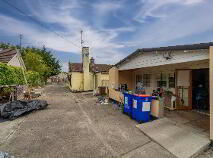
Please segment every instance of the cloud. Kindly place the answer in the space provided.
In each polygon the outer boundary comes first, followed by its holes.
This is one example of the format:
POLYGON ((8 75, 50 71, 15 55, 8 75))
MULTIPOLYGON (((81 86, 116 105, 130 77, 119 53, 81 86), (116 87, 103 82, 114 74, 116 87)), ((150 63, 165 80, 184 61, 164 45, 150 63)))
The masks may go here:
MULTIPOLYGON (((92 4, 91 1, 68 0, 54 1, 44 1, 40 0, 34 1, 23 0, 23 5, 26 10, 28 15, 38 20, 44 25, 49 27, 50 31, 43 28, 38 24, 31 21, 22 15, 12 16, 0 13, 0 17, 2 25, 0 25, 0 32, 7 34, 16 35, 20 33, 24 34, 24 40, 28 41, 35 44, 45 44, 47 48, 50 48, 57 51, 69 52, 73 53, 80 54, 81 50, 71 43, 74 43, 80 47, 80 31, 83 30, 83 34, 84 46, 89 46, 91 51, 91 56, 95 57, 97 63, 104 63, 113 64, 120 60, 129 53, 133 52, 136 48, 146 47, 166 45, 168 43, 174 43, 178 40, 187 37, 189 38, 198 34, 202 34, 213 30, 213 22, 208 17, 213 14, 212 8, 213 4, 212 0, 136 0, 133 4, 131 0, 113 1, 114 0, 105 1, 94 1, 92 4), (62 39, 51 32, 54 31, 62 35, 66 40, 62 39)), ((65 63, 69 61, 63 61, 62 64, 65 70, 66 68, 65 63)), ((192 41, 202 41, 202 38, 198 38, 192 41)))
MULTIPOLYGON (((135 41, 135 43, 139 42, 138 47, 149 47, 167 45, 165 44, 186 37, 190 37, 198 34, 202 34, 209 31, 213 31, 213 21, 210 21, 207 17, 213 14, 212 5, 213 7, 213 2, 209 0, 210 1, 200 0, 190 0, 186 1, 180 0, 168 0, 162 1, 152 0, 148 0, 145 4, 140 7, 142 8, 146 8, 143 15, 140 19, 143 24, 148 26, 143 29, 139 30, 137 35, 132 39, 132 42, 135 41), (155 21, 149 21, 149 16, 156 17, 155 21), (162 15, 164 12, 165 16, 158 17, 158 15, 162 15), (174 3, 174 6, 169 5, 174 3), (169 8, 165 8, 166 5, 169 8), (141 37, 139 41, 138 37, 141 37), (153 4, 153 6, 149 5, 153 4)), ((138 18, 141 13, 139 12, 136 17, 138 18)), ((203 40, 198 38, 197 41, 201 41, 203 40)))
POLYGON ((103 1, 99 3, 95 3, 93 6, 97 13, 97 14, 101 15, 105 15, 109 13, 110 12, 115 11, 121 8, 122 8, 122 4, 114 1, 115 2, 110 1, 112 2, 108 1, 108 2, 103 1))
POLYGON ((172 14, 173 10, 173 9, 178 8, 185 6, 189 6, 198 4, 205 1, 206 0, 141 0, 139 4, 142 6, 140 10, 137 15, 136 14, 135 20, 139 22, 146 22, 146 20, 150 17, 157 18, 161 18, 169 16, 168 12, 172 14))
MULTIPOLYGON (((24 38, 30 41, 41 41, 47 47, 58 51, 71 52, 79 54, 81 50, 72 44, 73 43, 80 46, 80 30, 83 29, 84 30, 83 37, 85 42, 84 45, 89 46, 93 49, 93 56, 104 54, 109 54, 109 50, 118 54, 121 53, 116 49, 124 47, 120 44, 116 44, 113 40, 118 37, 120 32, 127 31, 131 31, 131 28, 127 28, 123 27, 114 29, 99 29, 91 27, 87 22, 81 19, 77 18, 73 15, 73 11, 82 7, 78 1, 66 1, 64 0, 56 6, 54 2, 47 4, 45 2, 38 0, 36 5, 32 5, 32 1, 25 1, 27 8, 30 12, 29 15, 37 19, 52 29, 48 31, 36 24, 33 24, 32 21, 23 21, 16 18, 5 15, 1 15, 2 23, 7 24, 9 27, 2 26, 1 29, 8 33, 14 34, 18 32, 24 34, 24 38), (60 34, 64 36, 65 40, 62 39, 51 32, 53 30, 60 34), (58 30, 54 30, 56 25, 63 29, 58 30), (68 42, 67 40, 72 41, 72 43, 68 42), (16 30, 13 26, 17 26, 16 30)), ((98 11, 103 13, 119 8, 119 4, 107 3, 100 3, 95 6, 98 11)), ((103 63, 107 60, 101 59, 96 61, 102 63, 103 63)), ((110 64, 115 61, 110 60, 110 64)))

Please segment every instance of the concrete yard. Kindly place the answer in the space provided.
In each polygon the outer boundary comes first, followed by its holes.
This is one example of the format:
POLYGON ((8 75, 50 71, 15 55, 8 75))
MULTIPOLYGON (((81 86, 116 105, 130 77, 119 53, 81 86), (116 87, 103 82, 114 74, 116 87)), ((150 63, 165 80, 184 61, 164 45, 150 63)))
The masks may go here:
MULTIPOLYGON (((110 105, 103 105, 97 104, 97 98, 91 95, 93 93, 70 93, 66 87, 62 85, 49 85, 45 87, 44 92, 41 98, 47 100, 49 104, 48 108, 44 110, 33 112, 18 119, 11 121, 0 120, 0 151, 7 152, 18 158, 82 158, 86 157, 93 158, 109 158, 113 157, 124 158, 174 158, 178 156, 163 144, 151 139, 145 131, 142 131, 136 128, 137 122, 131 119, 127 116, 121 113, 117 107, 110 105)), ((201 155, 199 158, 206 157, 212 155, 212 148, 201 155)), ((172 136, 168 135, 167 143, 173 148, 179 144, 171 144, 172 136)), ((209 142, 205 135, 203 140, 200 136, 198 140, 195 134, 195 136, 197 141, 203 143, 209 142)), ((158 129, 153 129, 151 133, 158 133, 158 129)), ((172 130, 167 132, 172 134, 172 130)), ((141 126, 146 126, 146 124, 142 124, 141 126)), ((186 122, 184 120, 178 122, 186 122)), ((167 115, 169 117, 168 112, 167 115)))
POLYGON ((90 158, 111 157, 138 158, 142 157, 145 158, 175 157, 172 154, 159 145, 153 142, 139 130, 135 127, 137 123, 129 118, 128 116, 124 115, 117 109, 111 105, 97 105, 97 99, 90 94, 84 93, 77 93, 75 94, 68 92, 64 86, 54 85, 50 85, 45 88, 42 98, 48 101, 49 105, 47 109, 31 113, 13 121, 0 122, 0 132, 5 134, 0 134, 0 140, 5 140, 0 142, 0 151, 8 152, 13 155, 19 158, 69 158, 92 157, 90 158))

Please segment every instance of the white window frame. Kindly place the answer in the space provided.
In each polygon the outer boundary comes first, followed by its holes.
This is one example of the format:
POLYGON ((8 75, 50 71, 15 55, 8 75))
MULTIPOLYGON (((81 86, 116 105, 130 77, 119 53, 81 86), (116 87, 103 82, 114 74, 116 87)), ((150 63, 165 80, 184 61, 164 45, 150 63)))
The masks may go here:
POLYGON ((148 73, 137 73, 135 76, 135 85, 137 85, 138 79, 137 81, 137 76, 140 75, 141 77, 141 82, 142 80, 145 88, 150 88, 152 83, 151 79, 152 81, 152 74, 148 73), (150 76, 149 79, 149 85, 145 84, 148 82, 144 82, 144 75, 149 75, 150 76))

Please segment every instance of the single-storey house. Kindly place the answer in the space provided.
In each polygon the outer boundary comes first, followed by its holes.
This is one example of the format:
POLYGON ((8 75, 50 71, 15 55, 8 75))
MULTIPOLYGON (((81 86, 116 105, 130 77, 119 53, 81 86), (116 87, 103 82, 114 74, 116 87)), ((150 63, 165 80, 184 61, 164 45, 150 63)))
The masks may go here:
POLYGON ((70 85, 72 91, 86 91, 95 90, 99 87, 108 87, 109 77, 109 70, 111 67, 111 65, 103 64, 95 64, 94 58, 89 59, 89 47, 83 47, 82 50, 82 63, 69 63, 69 67, 68 78, 70 85))
MULTIPOLYGON (((2 63, 12 66, 19 67, 25 70, 26 70, 26 68, 24 62, 18 49, 14 48, 10 48, 6 49, 0 49, 0 63, 2 63)), ((22 85, 23 86, 17 85, 0 85, 0 89, 11 87, 9 88, 16 88, 16 90, 12 96, 12 100, 15 99, 23 99, 23 93, 24 89, 27 89, 27 87, 22 85)), ((2 100, 2 96, 0 94, 0 102, 4 103, 4 100, 2 100)), ((6 102, 8 101, 6 98, 6 102)))
POLYGON ((109 90, 109 97, 117 101, 122 102, 123 97, 118 89, 124 85, 130 91, 135 91, 137 86, 137 82, 142 82, 145 90, 146 94, 152 94, 154 90, 161 88, 165 91, 169 91, 176 97, 175 101, 167 100, 164 101, 165 106, 172 110, 173 109, 190 110, 199 108, 198 104, 202 106, 202 110, 210 114, 210 139, 213 140, 213 70, 213 42, 208 43, 204 43, 188 45, 181 45, 164 47, 152 48, 147 48, 139 49, 134 52, 119 62, 113 67, 110 69, 109 90), (203 98, 202 102, 198 103, 197 101, 199 97, 203 98))
POLYGON ((5 64, 18 67, 22 67, 22 68, 26 69, 24 62, 18 49, 13 48, 9 48, 7 49, 0 49, 0 61, 1 63, 5 63, 5 64))

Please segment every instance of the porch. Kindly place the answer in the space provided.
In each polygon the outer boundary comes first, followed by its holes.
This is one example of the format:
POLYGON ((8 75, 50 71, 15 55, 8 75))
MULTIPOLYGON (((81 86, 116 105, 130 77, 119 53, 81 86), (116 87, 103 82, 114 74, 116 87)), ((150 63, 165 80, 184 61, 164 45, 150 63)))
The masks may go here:
POLYGON ((202 131, 207 134, 210 139, 213 140, 213 108, 211 107, 213 100, 213 85, 211 81, 213 80, 213 47, 205 47, 205 50, 200 48, 194 48, 194 46, 190 46, 185 51, 185 48, 172 48, 173 54, 168 55, 168 60, 165 55, 170 48, 158 48, 154 49, 144 50, 148 52, 138 52, 120 62, 110 71, 109 92, 109 96, 115 100, 123 103, 123 97, 121 91, 120 93, 122 87, 126 87, 126 90, 135 92, 137 87, 137 82, 142 82, 145 90, 146 94, 152 94, 154 90, 160 89, 165 92, 170 92, 170 96, 164 95, 164 106, 170 110, 179 110, 174 112, 166 112, 165 116, 172 119, 177 122, 183 122, 202 131), (203 102, 198 102, 200 96, 197 94, 202 94, 203 102), (187 50, 192 48, 197 50, 187 50), (206 113, 204 115, 200 113, 206 113))
POLYGON ((198 111, 190 110, 186 110, 188 111, 182 110, 177 110, 171 111, 166 109, 164 112, 164 116, 172 121, 173 121, 177 124, 186 126, 191 127, 195 130, 201 134, 202 134, 209 138, 210 136, 210 125, 209 127, 210 121, 210 116, 206 114, 197 112, 198 111))

